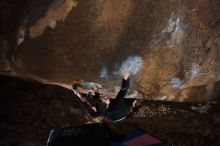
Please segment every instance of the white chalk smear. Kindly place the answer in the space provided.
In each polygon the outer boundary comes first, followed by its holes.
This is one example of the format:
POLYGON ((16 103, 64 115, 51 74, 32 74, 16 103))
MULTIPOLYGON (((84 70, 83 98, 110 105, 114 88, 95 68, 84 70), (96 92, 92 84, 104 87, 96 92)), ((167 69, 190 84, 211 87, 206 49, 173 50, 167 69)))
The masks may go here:
POLYGON ((99 84, 94 82, 85 82, 83 83, 82 84, 83 88, 88 89, 94 89, 95 87, 101 89, 102 87, 103 86, 99 84))
POLYGON ((201 72, 201 66, 200 68, 199 64, 193 63, 192 62, 191 69, 186 70, 185 76, 189 79, 192 79, 199 75, 201 72))
POLYGON ((173 37, 176 35, 177 35, 178 32, 182 32, 183 31, 181 22, 179 16, 175 21, 172 16, 171 16, 168 21, 167 24, 167 26, 166 31, 170 33, 172 33, 173 37))
POLYGON ((182 26, 182 24, 179 17, 178 17, 176 21, 176 24, 175 33, 180 32, 182 32, 183 31, 182 26))
POLYGON ((181 78, 180 80, 178 77, 173 77, 171 80, 171 84, 173 88, 180 88, 180 87, 182 84, 181 78))
POLYGON ((168 98, 167 96, 163 96, 158 99, 160 100, 164 100, 168 98))
POLYGON ((176 26, 174 32, 172 34, 172 39, 179 43, 182 38, 183 34, 183 30, 181 26, 182 25, 179 16, 176 20, 175 25, 176 26))
POLYGON ((200 66, 197 64, 193 63, 192 66, 190 73, 190 77, 191 79, 197 76, 200 72, 200 66))
POLYGON ((167 32, 171 32, 170 33, 174 30, 175 24, 175 22, 174 22, 172 17, 170 17, 168 21, 167 28, 167 32))
POLYGON ((170 40, 167 41, 167 45, 171 48, 178 46, 179 46, 179 45, 181 42, 183 37, 184 31, 182 25, 183 27, 183 25, 179 17, 177 19, 176 17, 176 21, 173 17, 173 14, 172 14, 167 23, 166 32, 167 32, 171 33, 171 37, 170 40))
POLYGON ((101 78, 105 78, 108 79, 108 71, 106 67, 102 67, 101 71, 100 72, 100 76, 101 78))
POLYGON ((127 68, 130 74, 133 75, 134 75, 142 68, 143 64, 141 57, 137 56, 131 56, 129 57, 123 62, 118 70, 113 73, 114 74, 119 74, 121 73, 123 69, 127 68))
POLYGON ((198 74, 199 70, 198 68, 192 68, 191 73, 191 77, 193 78, 198 74))

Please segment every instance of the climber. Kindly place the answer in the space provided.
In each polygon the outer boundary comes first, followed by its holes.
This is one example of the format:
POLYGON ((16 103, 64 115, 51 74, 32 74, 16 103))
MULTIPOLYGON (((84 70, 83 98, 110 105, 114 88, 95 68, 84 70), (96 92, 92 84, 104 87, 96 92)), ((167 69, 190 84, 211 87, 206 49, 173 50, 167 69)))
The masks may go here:
POLYGON ((128 69, 124 69, 122 72, 122 83, 121 88, 116 97, 114 99, 114 95, 111 95, 112 97, 106 94, 104 94, 97 88, 95 87, 94 89, 95 93, 93 96, 91 92, 87 94, 83 93, 80 93, 77 89, 77 87, 80 87, 81 85, 77 83, 73 84, 72 88, 74 92, 83 102, 87 102, 92 108, 95 112, 102 115, 108 119, 108 120, 116 122, 117 121, 119 121, 123 119, 129 114, 129 110, 128 109, 124 104, 124 98, 127 92, 129 85, 129 73, 128 69))

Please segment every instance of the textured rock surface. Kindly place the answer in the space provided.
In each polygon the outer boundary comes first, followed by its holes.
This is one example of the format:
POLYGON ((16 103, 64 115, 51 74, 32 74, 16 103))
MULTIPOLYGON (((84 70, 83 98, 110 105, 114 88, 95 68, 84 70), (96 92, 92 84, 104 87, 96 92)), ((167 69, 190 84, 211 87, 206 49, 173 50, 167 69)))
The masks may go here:
MULTIPOLYGON (((49 85, 44 85, 34 82, 29 82, 12 78, 0 76, 0 124, 1 146, 10 146, 14 145, 19 146, 45 146, 47 141, 48 136, 51 129, 59 127, 72 127, 87 123, 95 123, 101 118, 92 118, 86 109, 86 104, 84 104, 68 90, 57 86, 49 85)), ((208 104, 199 104, 170 102, 150 101, 139 103, 139 107, 135 107, 133 114, 117 124, 113 124, 106 121, 103 122, 108 125, 113 129, 122 134, 126 134, 135 129, 142 129, 147 133, 161 140, 168 145, 177 146, 183 145, 192 146, 216 146, 220 145, 220 108, 219 104, 210 103, 208 104)))
POLYGON ((22 35, 21 30, 25 32, 24 41, 17 47, 12 48, 6 44, 11 44, 10 39, 5 41, 4 34, 1 43, 4 50, 0 59, 1 73, 3 74, 19 76, 36 79, 44 83, 58 84, 68 88, 72 81, 80 79, 99 82, 104 80, 114 84, 118 84, 118 71, 125 60, 133 56, 141 57, 141 68, 138 73, 132 77, 132 88, 134 88, 144 95, 146 99, 185 101, 204 101, 212 99, 213 95, 213 83, 220 79, 220 29, 220 5, 218 0, 182 0, 178 1, 168 0, 127 0, 123 1, 113 0, 110 1, 98 0, 93 1, 89 0, 87 2, 70 0, 64 1, 59 0, 35 1, 35 5, 27 3, 27 7, 32 8, 29 14, 24 16, 17 32, 22 35), (14 53, 6 57, 8 50, 13 50, 14 53), (60 23, 59 20, 65 20, 60 23))
MULTIPOLYGON (((44 15, 43 18, 38 19, 40 20, 37 20, 36 24, 35 24, 29 28, 29 35, 33 38, 42 35, 44 31, 47 27, 48 26, 52 28, 53 29, 56 25, 56 21, 60 21, 60 20, 64 21, 69 12, 73 9, 72 8, 76 6, 77 5, 76 1, 72 0, 63 1, 59 0, 55 0, 49 5, 48 9, 44 15)), ((29 19, 31 19, 30 17, 29 19)))

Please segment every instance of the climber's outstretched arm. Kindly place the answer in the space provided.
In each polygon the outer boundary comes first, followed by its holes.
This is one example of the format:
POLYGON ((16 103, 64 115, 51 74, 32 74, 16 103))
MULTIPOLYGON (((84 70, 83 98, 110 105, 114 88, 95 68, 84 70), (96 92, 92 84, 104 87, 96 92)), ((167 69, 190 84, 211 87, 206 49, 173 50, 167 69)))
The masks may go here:
POLYGON ((122 82, 121 88, 116 97, 115 100, 120 100, 118 99, 124 98, 125 94, 126 96, 127 90, 129 87, 129 72, 127 68, 125 68, 122 72, 122 79, 123 77, 122 82))

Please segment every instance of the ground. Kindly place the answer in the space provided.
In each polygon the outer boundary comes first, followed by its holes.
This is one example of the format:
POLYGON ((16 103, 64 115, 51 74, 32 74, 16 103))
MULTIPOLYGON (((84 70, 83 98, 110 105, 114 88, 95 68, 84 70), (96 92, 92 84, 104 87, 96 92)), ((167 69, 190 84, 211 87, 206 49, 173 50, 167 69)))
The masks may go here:
MULTIPOLYGON (((92 116, 81 102, 71 91, 54 85, 45 85, 35 82, 22 81, 18 79, 1 76, 0 79, 0 87, 1 85, 0 96, 0 145, 9 146, 42 146, 46 144, 48 135, 51 129, 57 127, 71 127, 87 123, 95 122, 92 116)), ((138 101, 139 106, 133 109, 133 113, 126 119, 116 124, 111 123, 104 121, 100 121, 106 123, 113 129, 122 134, 125 134, 135 128, 139 128, 143 130, 147 133, 161 140, 169 145, 176 146, 192 146, 190 145, 203 146, 220 145, 220 110, 218 102, 204 103, 183 103, 151 101, 138 101), (201 110, 194 110, 199 107, 210 107, 202 113, 201 110)), ((127 101, 128 106, 131 106, 132 101, 127 101)))

